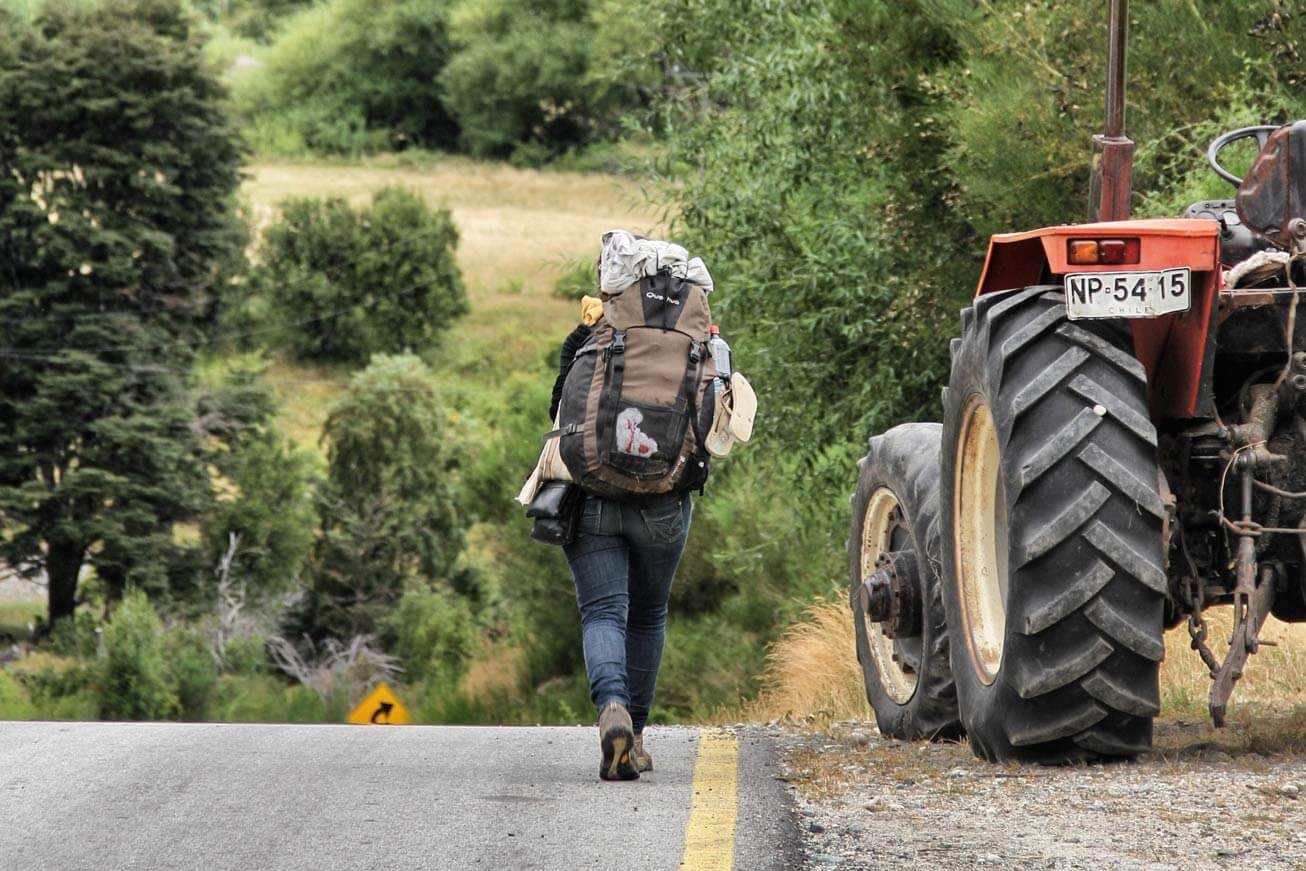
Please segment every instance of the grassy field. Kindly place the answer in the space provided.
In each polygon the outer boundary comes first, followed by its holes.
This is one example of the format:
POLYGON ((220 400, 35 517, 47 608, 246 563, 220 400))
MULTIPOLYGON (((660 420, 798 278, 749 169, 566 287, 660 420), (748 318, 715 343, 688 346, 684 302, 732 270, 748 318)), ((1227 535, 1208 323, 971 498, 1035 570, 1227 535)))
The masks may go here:
MULTIPOLYGON (((457 257, 467 283, 471 310, 448 335, 442 375, 472 386, 495 383, 511 372, 534 367, 578 319, 575 304, 549 295, 555 279, 580 260, 596 256, 601 233, 616 227, 647 233, 661 226, 661 216, 636 181, 615 176, 531 170, 449 156, 421 166, 407 167, 381 161, 356 166, 331 164, 254 164, 242 192, 259 227, 275 219, 277 205, 289 197, 343 196, 358 206, 368 202, 373 192, 391 184, 418 192, 433 205, 448 206, 461 235, 457 257)), ((348 377, 343 371, 276 362, 268 374, 282 396, 284 428, 301 444, 315 445, 330 400, 348 377)))
POLYGON ((41 598, 31 598, 6 601, 0 601, 0 644, 8 640, 26 639, 30 628, 37 620, 45 616, 45 600, 41 598))

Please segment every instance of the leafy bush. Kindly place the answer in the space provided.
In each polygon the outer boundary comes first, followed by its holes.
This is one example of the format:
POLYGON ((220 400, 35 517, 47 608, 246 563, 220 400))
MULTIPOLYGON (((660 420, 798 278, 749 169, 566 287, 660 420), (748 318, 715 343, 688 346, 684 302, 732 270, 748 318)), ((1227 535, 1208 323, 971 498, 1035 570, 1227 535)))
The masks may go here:
POLYGON ((400 658, 406 682, 428 681, 452 689, 461 676, 478 637, 471 610, 463 599, 450 591, 430 590, 413 590, 404 594, 388 622, 395 639, 391 651, 400 658))
POLYGON ((294 582, 311 545, 316 519, 309 491, 313 457, 308 453, 270 432, 240 443, 229 457, 224 470, 232 489, 230 498, 219 502, 215 515, 204 528, 211 564, 215 566, 228 547, 232 534, 238 537, 236 554, 232 563, 233 577, 243 580, 255 597, 286 591, 294 582))
POLYGON ((115 610, 104 631, 106 657, 103 661, 103 714, 107 719, 124 720, 149 720, 162 719, 175 715, 179 703, 171 688, 162 625, 143 592, 133 589, 126 594, 115 610))
POLYGON ((312 7, 290 19, 276 42, 259 59, 261 65, 238 76, 234 86, 237 103, 250 125, 252 142, 258 150, 285 154, 308 150, 349 154, 386 148, 399 150, 410 146, 445 147, 455 143, 458 130, 446 112, 434 83, 449 55, 446 21, 447 0, 332 0, 312 7))
POLYGON ((37 719, 64 720, 93 720, 100 716, 101 706, 102 672, 98 663, 62 657, 43 652, 30 654, 11 666, 8 673, 21 684, 30 699, 37 719))
POLYGON ((289 686, 280 680, 266 675, 224 675, 218 682, 214 695, 211 709, 215 719, 226 722, 313 723, 328 722, 328 708, 319 696, 309 688, 301 686, 289 686))
MULTIPOLYGON (((453 254, 459 238, 448 209, 430 209, 418 195, 396 188, 387 188, 375 193, 370 209, 353 210, 344 198, 290 200, 282 204, 282 218, 265 232, 259 255, 261 263, 252 276, 253 293, 266 299, 274 325, 282 327, 278 341, 299 358, 356 363, 365 362, 370 354, 429 349, 437 344, 441 335, 467 308, 464 284, 453 254)), ((258 302, 246 299, 245 307, 258 302)))
POLYGON ((164 643, 169 683, 174 689, 181 719, 199 721, 207 718, 212 694, 218 679, 217 668, 204 636, 193 627, 181 627, 167 632, 164 643))
POLYGON ((765 647, 760 638, 752 633, 743 632, 727 618, 715 615, 687 619, 674 614, 670 617, 658 689, 651 718, 653 722, 701 721, 710 718, 714 712, 731 705, 755 692, 764 661, 765 647))
MULTIPOLYGON (((947 69, 939 80, 959 98, 948 109, 948 120, 955 125, 952 166, 964 194, 958 206, 967 211, 981 233, 1078 220, 1086 213, 1089 137, 1103 126, 1104 15, 1095 6, 1059 3, 1026 9, 1024 4, 1004 2, 989 14, 975 14, 954 3, 938 22, 957 33, 966 66, 947 69)), ((1203 0, 1175 6, 1142 3, 1132 8, 1129 65, 1129 135, 1144 147, 1166 141, 1168 151, 1139 166, 1134 187, 1147 194, 1177 169, 1204 169, 1205 141, 1191 141, 1191 127, 1226 116, 1235 92, 1244 88, 1257 95, 1256 121, 1280 119, 1274 105, 1293 92, 1298 63, 1275 68, 1271 62, 1278 39, 1300 40, 1306 25, 1279 0, 1259 0, 1235 4, 1203 0)))
POLYGON ((356 635, 373 633, 384 625, 384 615, 399 601, 410 581, 429 582, 449 578, 464 541, 465 521, 457 506, 452 481, 453 455, 446 441, 446 411, 434 387, 431 370, 414 355, 375 356, 368 368, 355 375, 329 415, 324 428, 328 466, 327 478, 319 491, 320 536, 313 549, 309 588, 298 618, 298 629, 317 641, 328 636, 347 640, 356 635))
POLYGON ((226 673, 240 675, 255 675, 266 674, 269 669, 265 640, 259 635, 238 635, 226 641, 222 667, 226 673))
POLYGON ((461 128, 461 142, 467 150, 476 155, 507 156, 521 148, 521 163, 529 165, 594 137, 606 108, 606 91, 588 77, 593 29, 586 0, 463 0, 453 14, 451 32, 457 50, 438 77, 446 104, 461 128))
MULTIPOLYGON (((243 37, 257 40, 266 39, 283 23, 285 18, 311 4, 311 0, 226 0, 222 20, 235 33, 243 37)), ((216 0, 191 0, 201 7, 210 4, 217 6, 216 0)), ((202 10, 216 18, 218 9, 202 10)))
POLYGON ((76 611, 71 619, 61 621, 54 626, 47 641, 46 646, 50 651, 62 656, 89 659, 96 656, 100 639, 96 630, 100 628, 99 621, 90 611, 85 609, 76 611))
POLYGON ((36 710, 25 688, 5 671, 0 670, 0 720, 23 720, 36 719, 36 710))
POLYGON ((577 300, 586 295, 598 295, 598 270, 597 263, 590 259, 586 258, 575 263, 554 282, 551 291, 552 296, 564 299, 577 300))
MULTIPOLYGON (((474 429, 464 440, 465 457, 461 483, 469 507, 486 527, 490 554, 482 566, 487 587, 501 591, 516 630, 527 649, 527 680, 533 684, 574 672, 582 665, 579 622, 574 603, 574 590, 566 562, 559 550, 541 545, 530 538, 530 523, 513 497, 539 456, 541 434, 548 428, 548 409, 554 373, 542 365, 540 371, 514 374, 495 390, 470 399, 463 424, 474 429)), ((556 349, 550 349, 548 366, 556 366, 556 349)))

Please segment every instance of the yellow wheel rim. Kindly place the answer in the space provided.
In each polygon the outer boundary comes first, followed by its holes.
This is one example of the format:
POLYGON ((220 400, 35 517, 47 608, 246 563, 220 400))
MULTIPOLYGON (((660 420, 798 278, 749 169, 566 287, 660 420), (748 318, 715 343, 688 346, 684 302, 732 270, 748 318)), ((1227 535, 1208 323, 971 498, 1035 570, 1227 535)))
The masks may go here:
MULTIPOLYGON (((894 703, 901 705, 907 703, 915 693, 919 677, 916 671, 894 658, 894 639, 885 634, 880 624, 869 620, 863 607, 858 606, 858 619, 862 620, 870 654, 884 691, 894 703)), ((901 513, 898 499, 890 489, 882 487, 872 493, 865 512, 860 547, 860 576, 863 580, 876 570, 876 563, 881 553, 889 549, 893 530, 901 513)))
POLYGON ((1005 636, 1007 577, 1006 550, 1006 509, 1000 467, 1000 452, 996 428, 990 410, 979 396, 973 396, 965 409, 957 454, 954 504, 955 556, 962 623, 970 654, 969 658, 980 680, 987 685, 993 684, 1001 665, 1005 636))

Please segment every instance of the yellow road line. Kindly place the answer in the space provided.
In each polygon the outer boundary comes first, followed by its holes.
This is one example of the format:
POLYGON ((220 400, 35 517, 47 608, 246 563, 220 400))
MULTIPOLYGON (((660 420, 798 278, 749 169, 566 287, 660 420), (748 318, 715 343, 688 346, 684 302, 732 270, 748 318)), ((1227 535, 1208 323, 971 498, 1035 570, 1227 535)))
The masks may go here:
POLYGON ((692 781, 692 804, 686 831, 685 845, 680 867, 691 871, 730 871, 733 866, 735 832, 738 743, 736 738, 725 730, 700 730, 697 758, 692 781))

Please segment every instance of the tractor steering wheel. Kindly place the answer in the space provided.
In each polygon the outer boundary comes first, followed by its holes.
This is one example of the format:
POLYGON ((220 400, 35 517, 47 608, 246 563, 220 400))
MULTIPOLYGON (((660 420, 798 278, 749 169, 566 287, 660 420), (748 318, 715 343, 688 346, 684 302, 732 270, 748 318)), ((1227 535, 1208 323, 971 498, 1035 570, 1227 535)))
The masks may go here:
POLYGON ((1241 185, 1242 179, 1223 167, 1218 160, 1218 155, 1224 148, 1233 143, 1244 139, 1255 138, 1258 144, 1258 148, 1263 148, 1270 135, 1280 127, 1272 125, 1256 125, 1233 130, 1222 134, 1212 141, 1207 151, 1207 160, 1209 165, 1217 174, 1237 187, 1241 185))

